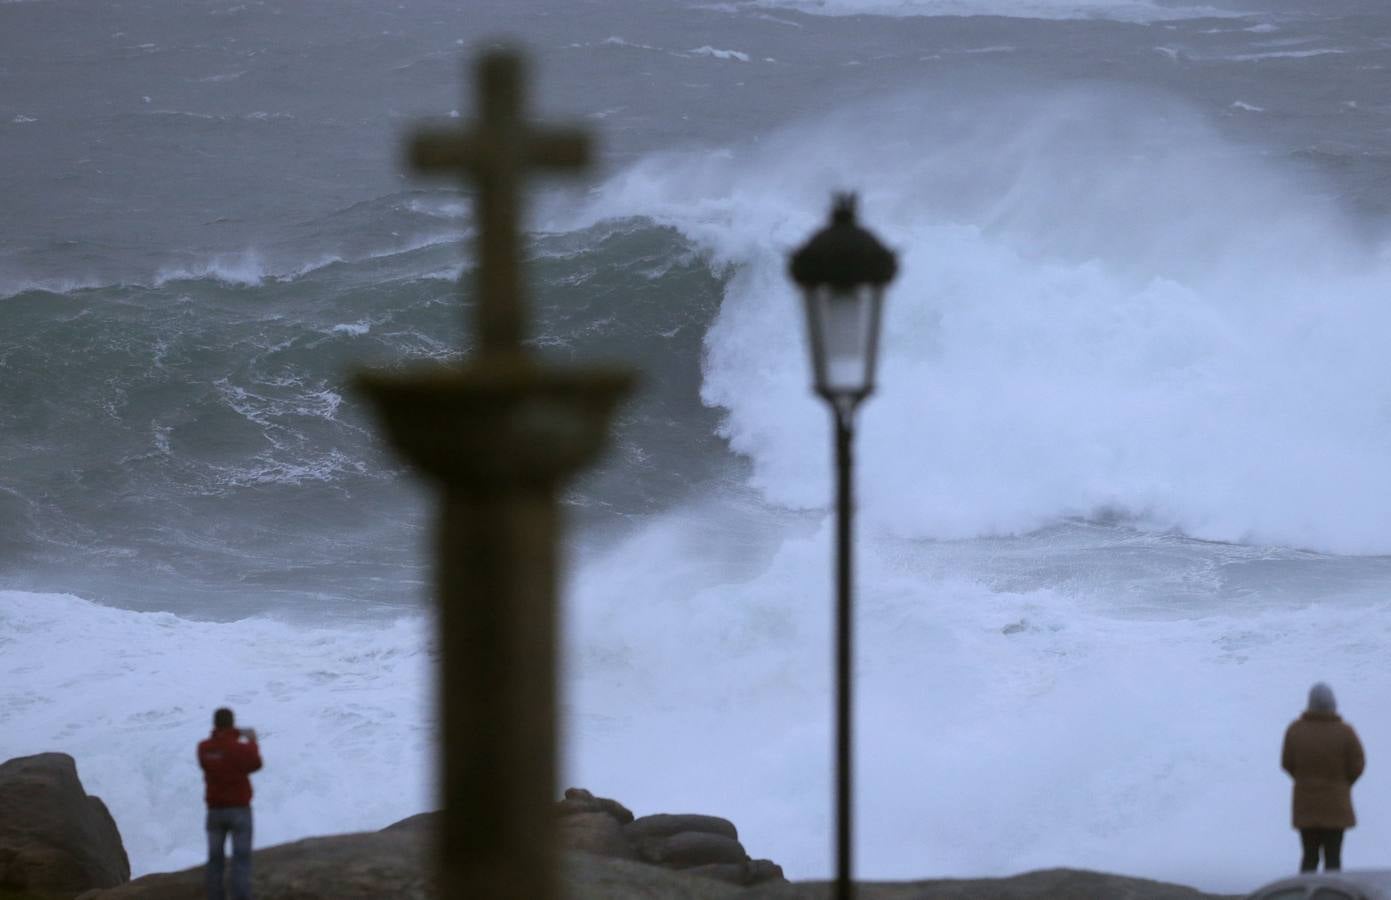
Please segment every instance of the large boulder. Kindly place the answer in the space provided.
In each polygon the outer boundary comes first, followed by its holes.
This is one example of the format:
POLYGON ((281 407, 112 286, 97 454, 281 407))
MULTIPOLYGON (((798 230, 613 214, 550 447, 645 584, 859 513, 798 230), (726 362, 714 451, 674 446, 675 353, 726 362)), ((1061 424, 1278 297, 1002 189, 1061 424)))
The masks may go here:
POLYGON ((589 812, 564 816, 558 823, 558 837, 560 846, 565 849, 582 851, 611 858, 639 860, 639 853, 626 838, 621 825, 609 814, 602 812, 589 812))
POLYGON ((716 880, 694 876, 638 862, 600 857, 582 853, 566 854, 562 871, 563 887, 561 896, 568 900, 741 900, 744 896, 744 889, 716 880))
POLYGON ((749 859, 741 843, 725 835, 691 831, 684 831, 665 837, 646 838, 638 842, 638 849, 642 857, 647 861, 670 868, 683 869, 709 865, 728 864, 742 864, 749 859))
POLYGON ((563 817, 579 813, 603 812, 608 814, 622 826, 634 821, 633 813, 617 801, 609 798, 597 797, 588 790, 580 788, 569 788, 565 790, 563 799, 556 804, 557 814, 563 817))
POLYGON ((741 862, 704 864, 681 870, 684 874, 719 880, 730 884, 743 886, 772 881, 781 882, 786 881, 782 868, 769 860, 746 860, 741 862))
POLYGON ((664 838, 683 832, 707 833, 721 835, 737 841, 737 830, 731 821, 715 816, 692 814, 654 814, 635 819, 623 827, 630 840, 637 841, 650 838, 664 838))
POLYGON ((644 861, 667 868, 681 870, 696 876, 742 886, 785 880, 781 868, 769 860, 751 860, 738 839, 734 823, 720 817, 696 814, 657 814, 638 818, 623 827, 623 832, 644 861))
MULTIPOLYGON (((576 812, 570 807, 565 810, 557 821, 556 836, 560 848, 564 850, 577 850, 606 857, 635 860, 640 858, 638 852, 625 836, 619 820, 609 812, 576 812)), ((382 832, 412 832, 426 838, 440 825, 441 812, 434 811, 415 815, 387 826, 382 832)), ((598 810, 596 803, 592 808, 598 810)))
POLYGON ((129 880, 130 866, 117 826, 102 800, 84 792, 73 758, 59 752, 12 759, 0 765, 0 894, 6 891, 67 896, 92 888, 117 886, 129 880))
POLYGON ((562 848, 581 851, 613 859, 634 860, 740 886, 755 884, 770 880, 784 880, 780 867, 767 860, 751 860, 738 840, 735 825, 724 818, 696 814, 657 814, 635 819, 631 811, 615 800, 596 796, 586 789, 569 788, 556 806, 559 823, 559 841, 562 848))

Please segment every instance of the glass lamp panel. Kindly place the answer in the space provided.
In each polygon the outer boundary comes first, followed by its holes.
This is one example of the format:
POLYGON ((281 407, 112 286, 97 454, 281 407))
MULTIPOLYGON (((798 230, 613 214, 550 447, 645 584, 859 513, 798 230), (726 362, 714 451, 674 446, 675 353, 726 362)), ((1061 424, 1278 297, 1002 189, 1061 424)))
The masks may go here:
POLYGON ((835 289, 828 286, 819 286, 811 291, 809 297, 809 323, 813 331, 813 353, 818 390, 831 395, 861 395, 868 392, 872 386, 880 290, 870 284, 846 289, 835 289))

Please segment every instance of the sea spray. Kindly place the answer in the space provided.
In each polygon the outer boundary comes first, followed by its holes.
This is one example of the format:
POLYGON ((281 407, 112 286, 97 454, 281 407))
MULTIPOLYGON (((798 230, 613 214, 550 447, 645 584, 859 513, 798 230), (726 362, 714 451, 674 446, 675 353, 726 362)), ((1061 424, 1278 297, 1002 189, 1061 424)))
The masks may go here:
POLYGON ((821 15, 948 16, 1005 16, 1041 19, 1111 19, 1128 22, 1150 22, 1197 17, 1223 16, 1234 14, 1216 6, 1200 3, 1167 3, 1150 0, 1016 0, 755 0, 762 6, 790 9, 821 15))
POLYGON ((1317 553, 1383 548, 1385 409, 1380 355, 1388 90, 1383 6, 1366 0, 1242 0, 1241 18, 1191 19, 1207 3, 1018 0, 724 4, 614 0, 601 4, 454 4, 234 6, 198 13, 156 0, 105 16, 68 16, 62 2, 0 4, 17 72, 0 125, 9 166, 1 244, 1 560, 9 589, 0 599, 0 755, 68 749, 119 818, 138 871, 197 864, 203 851, 192 753, 219 690, 269 737, 257 802, 261 842, 378 826, 430 803, 428 501, 389 457, 345 385, 357 367, 457 358, 470 344, 454 279, 467 264, 468 196, 402 176, 400 134, 421 116, 472 115, 460 81, 461 48, 515 33, 537 54, 536 119, 586 122, 597 132, 601 168, 585 187, 529 183, 538 342, 560 360, 615 359, 647 372, 647 393, 625 413, 607 468, 567 495, 576 537, 567 601, 567 776, 645 811, 688 809, 726 814, 797 879, 829 872, 830 572, 826 411, 807 396, 807 369, 784 254, 822 223, 831 190, 859 188, 867 220, 902 253, 880 395, 865 409, 860 436, 860 872, 867 877, 1004 874, 1039 865, 1095 865, 1237 892, 1291 868, 1295 848, 1277 742, 1312 679, 1330 680, 1373 755, 1347 848, 1349 863, 1387 842, 1376 753, 1391 560, 1317 553))
POLYGON ((205 852, 202 837, 203 784, 193 749, 210 732, 213 709, 231 706, 244 726, 258 729, 266 767, 253 777, 257 841, 261 847, 310 835, 376 829, 432 806, 434 733, 429 673, 433 642, 421 618, 306 628, 263 617, 222 623, 107 608, 72 596, 0 591, 0 733, 0 757, 59 751, 73 755, 87 791, 103 798, 119 826, 135 875, 199 864, 205 852))
POLYGON ((1028 531, 1069 515, 1116 514, 1208 539, 1268 542, 1358 554, 1390 549, 1391 475, 1381 463, 1391 439, 1391 372, 1382 345, 1391 317, 1380 297, 1388 266, 1339 213, 1288 172, 1241 157, 1184 105, 1117 90, 1091 88, 1009 98, 913 92, 722 155, 675 152, 645 161, 614 178, 593 204, 592 217, 642 214, 681 230, 730 275, 720 313, 707 336, 703 398, 728 412, 722 432, 754 465, 753 483, 773 502, 800 508, 822 504, 829 484, 821 410, 809 394, 797 302, 783 272, 786 254, 826 204, 826 186, 859 188, 866 221, 901 252, 903 276, 890 288, 879 397, 862 412, 862 502, 865 519, 902 536, 955 537, 1028 531))
MULTIPOLYGON (((1373 586, 1386 575, 1382 567, 1095 527, 1054 529, 1002 542, 902 542, 871 533, 860 546, 857 600, 857 866, 877 879, 978 876, 1065 865, 1163 878, 1236 893, 1289 868, 1298 842, 1288 823, 1288 781, 1278 766, 1279 740, 1315 675, 1358 692, 1362 699, 1342 704, 1368 743, 1391 740, 1391 728, 1376 715, 1375 697, 1391 685, 1375 662, 1391 630, 1385 597, 1346 590, 1322 595, 1317 605, 1263 594, 1274 578, 1373 586)), ((743 839, 779 860, 793 878, 827 877, 831 870, 831 526, 727 505, 715 521, 699 509, 651 521, 643 532, 580 571, 570 606, 569 777, 623 795, 634 809, 718 810, 739 822, 743 839)), ((1391 831, 1375 800, 1384 788, 1369 774, 1355 840, 1369 854, 1391 831)))

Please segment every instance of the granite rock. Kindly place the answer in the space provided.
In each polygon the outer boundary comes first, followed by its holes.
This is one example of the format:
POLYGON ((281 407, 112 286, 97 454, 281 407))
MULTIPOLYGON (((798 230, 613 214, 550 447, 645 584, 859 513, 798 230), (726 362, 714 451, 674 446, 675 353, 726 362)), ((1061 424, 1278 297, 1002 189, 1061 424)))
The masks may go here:
MULTIPOLYGON (((910 882, 858 882, 855 893, 857 900, 1237 900, 1237 895, 1213 895, 1180 885, 1086 870, 1050 869, 1029 872, 1005 878, 931 880, 910 882)), ((750 888, 739 895, 744 900, 829 900, 833 895, 833 885, 826 882, 797 882, 793 883, 769 883, 750 888)))
POLYGON ((781 867, 768 860, 747 860, 736 863, 720 863, 706 864, 681 870, 683 874, 715 879, 734 885, 745 886, 770 881, 786 881, 781 867))
MULTIPOLYGON (((436 897, 426 846, 428 830, 417 828, 394 828, 376 832, 307 839, 253 851, 253 894, 259 900, 423 900, 436 897)), ((203 867, 198 866, 178 872, 145 876, 113 889, 86 892, 78 900, 204 900, 203 867)))
POLYGON ((566 849, 582 851, 606 857, 635 860, 639 858, 639 853, 625 837, 622 827, 616 819, 604 812, 590 812, 567 815, 559 820, 557 829, 560 846, 566 849))
POLYGON ((0 894, 5 891, 68 896, 90 888, 116 886, 130 879, 129 863, 117 826, 103 802, 84 791, 73 758, 59 752, 12 759, 0 765, 0 894))
MULTIPOLYGON (((306 840, 256 852, 254 885, 256 900, 434 900, 436 896, 419 852, 420 832, 398 830, 306 840)), ((1055 869, 996 879, 959 879, 910 882, 860 882, 856 889, 856 900, 1227 900, 1177 885, 1094 872, 1055 869)), ((825 883, 768 883, 752 887, 636 862, 571 851, 562 856, 563 897, 567 900, 830 900, 832 887, 825 883)), ((202 869, 197 867, 178 873, 148 876, 114 889, 84 893, 77 900, 203 900, 202 869)))
POLYGON ((637 841, 649 838, 664 838, 683 832, 707 833, 719 835, 738 840, 737 828, 729 820, 714 816, 691 814, 655 814, 638 818, 623 827, 630 840, 637 841))
POLYGON ((743 846, 738 841, 724 835, 702 832, 684 831, 664 837, 651 837, 638 841, 638 851, 643 859, 654 864, 676 869, 685 869, 708 865, 731 864, 741 864, 749 860, 743 846))
POLYGON ((602 812, 608 814, 622 826, 634 821, 633 813, 617 801, 609 798, 597 797, 587 790, 580 788, 568 788, 564 793, 564 798, 557 803, 557 813, 562 816, 578 813, 602 812))
MULTIPOLYGON (((821 900, 832 897, 832 886, 824 882, 786 883, 781 868, 769 860, 749 860, 729 820, 704 815, 657 815, 634 819, 621 804, 572 788, 557 805, 557 829, 562 841, 562 896, 570 900, 821 900), (636 859, 640 847, 661 864, 636 859)), ((437 900, 428 847, 439 812, 416 815, 375 832, 309 839, 254 851, 253 890, 259 900, 437 900)), ((1217 896, 1176 885, 1097 872, 1057 869, 993 879, 955 879, 909 882, 860 882, 856 888, 856 900, 1218 900, 1217 896)), ((197 866, 179 872, 151 875, 118 886, 81 893, 76 900, 203 900, 203 867, 197 866)))

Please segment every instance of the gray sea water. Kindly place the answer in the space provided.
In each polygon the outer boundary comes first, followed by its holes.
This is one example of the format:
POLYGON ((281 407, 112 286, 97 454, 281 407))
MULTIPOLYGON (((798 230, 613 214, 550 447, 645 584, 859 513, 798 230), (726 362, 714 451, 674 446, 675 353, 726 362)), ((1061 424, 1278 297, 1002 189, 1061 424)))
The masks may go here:
POLYGON ((1391 830, 1391 783, 1376 774, 1391 726, 1377 718, 1391 618, 1391 368, 1385 348, 1391 115, 1391 15, 1377 2, 1086 0, 854 0, 309 3, 10 1, 0 13, 0 757, 63 748, 114 810, 138 873, 198 862, 198 773, 183 765, 211 707, 229 702, 269 737, 257 795, 261 841, 385 825, 430 804, 428 496, 388 453, 349 382, 352 372, 468 353, 469 194, 408 172, 401 151, 410 129, 472 116, 466 64, 479 47, 508 40, 530 51, 534 117, 591 129, 600 160, 584 177, 535 182, 528 254, 539 351, 557 360, 617 360, 641 369, 645 388, 621 416, 612 453, 570 491, 566 778, 648 812, 688 808, 734 818, 748 847, 802 879, 830 871, 829 429, 813 398, 784 256, 821 222, 832 190, 858 189, 865 221, 899 252, 903 270, 890 295, 880 393, 865 410, 860 437, 860 871, 869 878, 1005 873, 1043 865, 1093 866, 1237 891, 1293 868, 1278 737, 1312 680, 1330 680, 1371 755, 1348 862, 1373 865, 1391 830))

